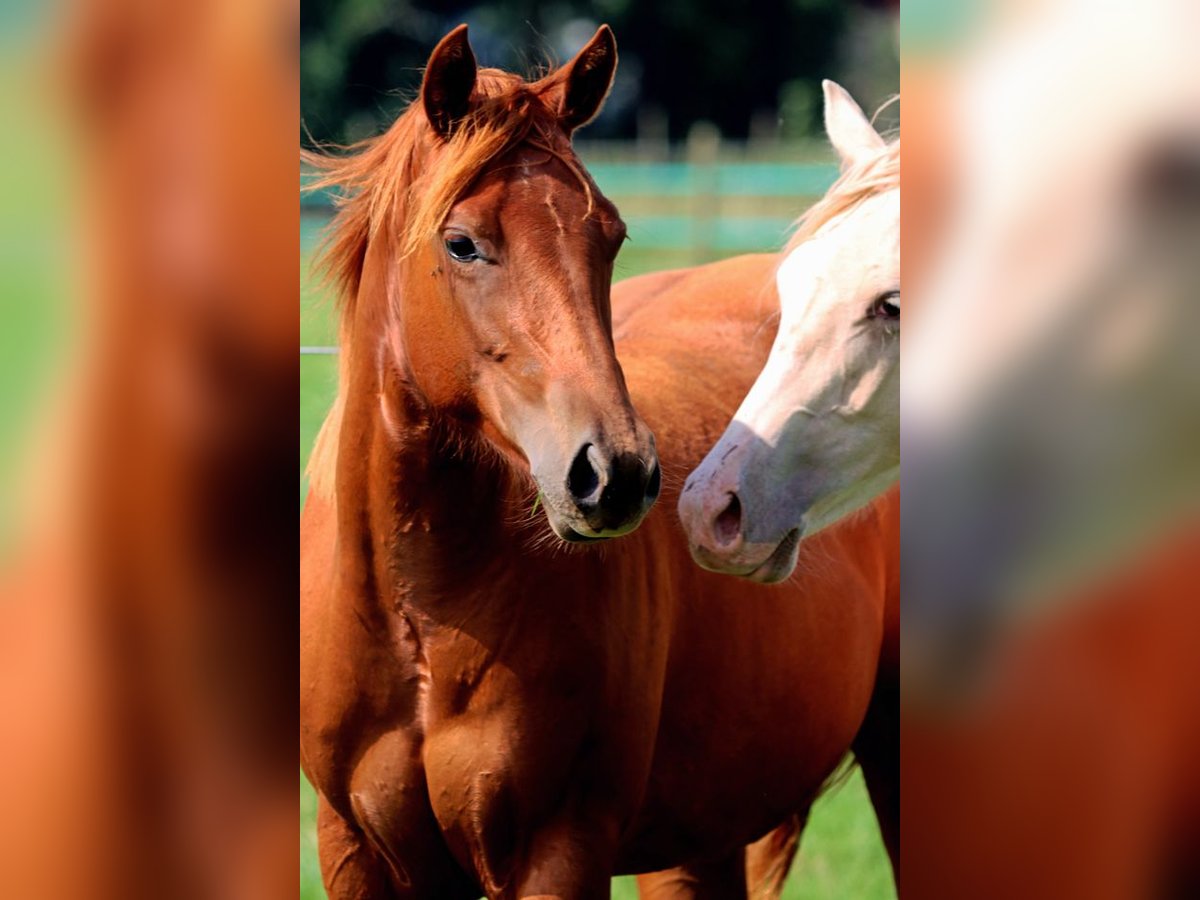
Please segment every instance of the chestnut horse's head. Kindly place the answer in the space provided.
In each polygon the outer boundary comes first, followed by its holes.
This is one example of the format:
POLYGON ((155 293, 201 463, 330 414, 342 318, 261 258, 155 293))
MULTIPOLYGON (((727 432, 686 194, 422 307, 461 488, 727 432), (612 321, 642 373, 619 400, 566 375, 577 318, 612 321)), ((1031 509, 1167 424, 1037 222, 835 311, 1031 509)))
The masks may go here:
POLYGON ((779 329, 768 362, 722 437, 689 478, 678 507, 697 562, 707 568, 772 583, 788 576, 795 566, 800 538, 822 529, 866 504, 899 477, 900 192, 898 143, 886 144, 842 87, 825 82, 827 132, 843 161, 844 175, 805 217, 782 259, 776 278, 781 308, 779 329))
POLYGON ((579 541, 617 536, 636 528, 657 497, 660 478, 653 436, 633 408, 614 352, 609 295, 613 261, 625 237, 625 225, 582 167, 571 147, 571 133, 595 117, 610 87, 618 57, 612 32, 604 25, 570 63, 532 84, 508 73, 478 68, 463 25, 443 38, 429 59, 419 99, 388 132, 356 156, 325 163, 328 183, 359 187, 342 215, 358 210, 360 236, 339 247, 336 237, 330 253, 341 260, 348 295, 386 297, 382 314, 356 317, 348 343, 359 345, 372 336, 421 408, 455 425, 458 433, 481 437, 521 470, 527 465, 553 530, 562 540, 579 541))

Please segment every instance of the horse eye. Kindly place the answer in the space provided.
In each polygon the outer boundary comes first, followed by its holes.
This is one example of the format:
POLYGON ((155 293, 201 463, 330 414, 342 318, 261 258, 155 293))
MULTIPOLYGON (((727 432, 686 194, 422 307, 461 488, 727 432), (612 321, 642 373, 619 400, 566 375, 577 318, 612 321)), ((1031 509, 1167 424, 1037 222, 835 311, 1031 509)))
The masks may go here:
POLYGON ((479 258, 478 251, 474 243, 470 238, 461 235, 457 235, 445 239, 445 247, 450 256, 459 262, 468 262, 479 258))
POLYGON ((868 313, 870 317, 891 320, 900 320, 899 291, 890 291, 882 294, 873 302, 868 313))

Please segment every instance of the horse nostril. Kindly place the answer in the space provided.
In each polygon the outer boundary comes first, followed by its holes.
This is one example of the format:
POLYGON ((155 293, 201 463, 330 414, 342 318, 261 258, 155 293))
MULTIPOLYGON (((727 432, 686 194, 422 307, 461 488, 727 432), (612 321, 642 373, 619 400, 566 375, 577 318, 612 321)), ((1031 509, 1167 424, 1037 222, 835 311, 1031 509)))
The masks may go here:
POLYGON ((661 488, 661 466, 655 465, 646 485, 645 496, 652 501, 658 498, 661 488))
POLYGON ((741 531, 741 507, 740 502, 736 494, 731 493, 729 503, 716 518, 714 525, 714 535, 719 544, 723 546, 729 546, 736 541, 741 531))
POLYGON ((590 444, 584 444, 574 459, 568 474, 567 487, 572 497, 577 501, 582 502, 593 496, 599 485, 599 477, 589 457, 590 444))

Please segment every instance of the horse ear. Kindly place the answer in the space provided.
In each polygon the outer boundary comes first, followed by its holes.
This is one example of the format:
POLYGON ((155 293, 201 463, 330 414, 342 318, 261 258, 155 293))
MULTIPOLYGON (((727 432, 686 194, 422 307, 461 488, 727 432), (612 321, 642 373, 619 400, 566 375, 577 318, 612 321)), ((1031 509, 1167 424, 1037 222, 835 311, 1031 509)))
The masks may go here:
POLYGON ((883 139, 875 130, 859 106, 845 89, 833 81, 827 79, 822 82, 824 97, 824 120, 827 133, 845 168, 884 149, 886 145, 883 139))
POLYGON ((426 67, 421 90, 421 98, 428 120, 437 134, 444 139, 449 138, 458 122, 469 112, 471 95, 477 78, 477 63, 468 40, 466 24, 462 24, 446 35, 433 50, 426 67))
POLYGON ((569 64, 545 79, 544 87, 552 103, 556 103, 560 123, 568 134, 585 125, 597 115, 611 88, 618 60, 616 41, 609 25, 601 25, 595 34, 569 64))

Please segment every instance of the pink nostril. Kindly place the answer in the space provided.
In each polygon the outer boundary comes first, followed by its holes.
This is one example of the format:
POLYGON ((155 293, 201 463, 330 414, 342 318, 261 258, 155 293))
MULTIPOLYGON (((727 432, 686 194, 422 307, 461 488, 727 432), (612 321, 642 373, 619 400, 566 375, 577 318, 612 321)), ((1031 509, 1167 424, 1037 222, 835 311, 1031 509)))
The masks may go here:
POLYGON ((714 524, 714 535, 718 543, 722 546, 729 546, 736 542, 741 532, 741 506, 737 495, 731 493, 729 502, 722 512, 716 517, 714 524))

